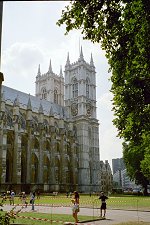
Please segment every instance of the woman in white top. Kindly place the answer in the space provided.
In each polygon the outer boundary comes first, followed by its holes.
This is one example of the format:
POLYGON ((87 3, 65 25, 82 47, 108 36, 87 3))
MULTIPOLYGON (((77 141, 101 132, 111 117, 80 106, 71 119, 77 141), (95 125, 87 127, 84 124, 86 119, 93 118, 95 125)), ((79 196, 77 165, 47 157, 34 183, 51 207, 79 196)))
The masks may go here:
POLYGON ((76 223, 79 222, 77 214, 78 214, 79 210, 79 195, 77 191, 74 191, 74 198, 71 200, 73 204, 72 210, 73 212, 73 216, 75 220, 76 223))

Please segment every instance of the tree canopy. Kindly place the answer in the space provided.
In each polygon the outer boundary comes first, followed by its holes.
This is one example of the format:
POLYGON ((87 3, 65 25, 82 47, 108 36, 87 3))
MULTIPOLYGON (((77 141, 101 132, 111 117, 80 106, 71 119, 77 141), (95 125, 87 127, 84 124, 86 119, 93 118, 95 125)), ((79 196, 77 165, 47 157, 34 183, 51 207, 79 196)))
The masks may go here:
POLYGON ((66 24, 66 34, 73 29, 80 29, 84 39, 88 39, 95 43, 100 43, 103 50, 105 50, 108 61, 110 67, 112 84, 111 91, 113 94, 113 109, 115 117, 113 121, 118 130, 118 136, 124 139, 123 154, 127 170, 131 178, 136 180, 145 187, 145 186, 150 178, 150 168, 147 160, 150 158, 150 138, 146 138, 150 135, 150 7, 149 0, 79 0, 76 1, 71 1, 69 5, 62 12, 61 18, 57 22, 58 25, 66 24))

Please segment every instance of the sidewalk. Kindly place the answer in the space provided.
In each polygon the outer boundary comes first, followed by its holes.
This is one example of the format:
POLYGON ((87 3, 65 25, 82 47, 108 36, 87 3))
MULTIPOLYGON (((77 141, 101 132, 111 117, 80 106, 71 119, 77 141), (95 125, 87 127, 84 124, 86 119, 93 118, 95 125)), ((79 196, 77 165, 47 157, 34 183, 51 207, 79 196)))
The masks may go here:
MULTIPOLYGON (((149 222, 149 225, 150 225, 150 211, 144 212, 146 211, 133 211, 115 210, 111 210, 107 209, 106 217, 107 218, 103 220, 91 221, 85 221, 82 223, 78 223, 80 224, 93 225, 91 224, 100 225, 110 225, 117 224, 123 222, 135 221, 138 222, 149 222)), ((72 215, 72 211, 71 207, 53 207, 42 205, 35 205, 35 211, 34 209, 35 215, 36 218, 36 213, 48 213, 52 215, 55 214, 68 214, 72 215)), ((97 216, 98 219, 99 213, 99 209, 84 208, 80 208, 80 211, 78 215, 86 215, 97 216)), ((3 210, 5 211, 9 211, 15 206, 8 205, 4 205, 3 210)), ((24 208, 20 211, 23 212, 31 212, 31 206, 30 204, 27 208, 24 208)), ((17 210, 21 209, 21 205, 17 206, 15 211, 19 211, 17 210)))

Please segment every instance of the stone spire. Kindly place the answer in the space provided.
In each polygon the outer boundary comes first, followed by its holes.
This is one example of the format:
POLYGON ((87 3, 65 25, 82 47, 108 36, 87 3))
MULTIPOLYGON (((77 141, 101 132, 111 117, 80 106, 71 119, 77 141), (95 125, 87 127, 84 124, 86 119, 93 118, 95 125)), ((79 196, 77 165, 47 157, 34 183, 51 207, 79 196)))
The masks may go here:
POLYGON ((93 66, 94 66, 93 57, 92 56, 92 52, 91 54, 90 65, 93 66))
POLYGON ((18 94, 16 98, 15 98, 13 106, 16 107, 16 106, 19 107, 19 101, 18 94))
POLYGON ((5 112, 5 97, 4 90, 1 95, 1 112, 5 112))
POLYGON ((37 77, 41 76, 40 65, 39 63, 38 70, 37 77))
POLYGON ((43 114, 43 108, 41 102, 39 108, 39 113, 43 114))
POLYGON ((38 119, 38 121, 41 125, 43 123, 44 117, 43 107, 41 103, 40 102, 39 111, 38 109, 39 114, 38 119))
POLYGON ((49 68, 48 72, 53 73, 52 69, 51 60, 50 58, 50 61, 49 68))
POLYGON ((51 106, 49 114, 50 120, 51 131, 55 132, 54 121, 54 114, 52 106, 51 106))
POLYGON ((5 92, 3 91, 1 95, 1 102, 4 102, 5 100, 5 92))
POLYGON ((49 116, 54 116, 54 114, 52 106, 51 106, 49 114, 49 116))
POLYGON ((60 118, 63 119, 64 117, 64 108, 62 107, 60 111, 60 118))
POLYGON ((60 66, 60 76, 63 76, 62 70, 62 66, 60 66))
POLYGON ((19 116, 19 101, 18 94, 16 98, 15 98, 13 106, 14 106, 13 111, 13 116, 15 116, 15 117, 14 121, 17 122, 16 116, 19 116))
POLYGON ((85 60, 84 59, 82 48, 82 45, 81 47, 80 56, 79 57, 79 61, 85 60))
POLYGON ((27 105, 27 110, 32 110, 31 102, 30 98, 30 94, 29 93, 29 97, 27 105))
MULTIPOLYGON (((59 126, 62 130, 64 128, 64 113, 63 106, 60 111, 60 118, 59 122, 59 126)), ((62 131, 62 132, 63 132, 64 131, 62 131)))
POLYGON ((27 121, 31 121, 32 119, 32 107, 31 103, 30 94, 29 95, 27 106, 27 121))
POLYGON ((66 66, 70 65, 69 52, 68 52, 66 64, 66 66))

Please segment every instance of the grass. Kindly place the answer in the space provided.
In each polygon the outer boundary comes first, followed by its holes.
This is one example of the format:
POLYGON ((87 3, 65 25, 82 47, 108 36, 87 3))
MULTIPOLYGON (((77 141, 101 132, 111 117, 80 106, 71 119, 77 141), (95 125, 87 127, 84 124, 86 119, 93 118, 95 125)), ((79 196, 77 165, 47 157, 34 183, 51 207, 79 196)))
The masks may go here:
MULTIPOLYGON (((15 224, 18 223, 26 224, 31 225, 29 224, 36 225, 45 225, 50 223, 54 225, 61 224, 62 224, 67 221, 72 222, 74 222, 74 217, 73 219, 72 215, 60 214, 52 214, 41 213, 30 212, 26 213, 19 213, 15 220, 14 219, 15 224), (25 217, 27 218, 22 218, 25 217)), ((90 221, 94 219, 98 219, 97 217, 89 216, 85 216, 79 215, 78 217, 79 221, 90 221)), ((1 213, 4 214, 4 212, 1 213)))
POLYGON ((139 210, 145 210, 149 209, 150 203, 150 197, 138 196, 127 196, 123 197, 113 197, 115 198, 111 197, 112 198, 108 199, 108 204, 107 204, 110 209, 125 209, 132 210, 130 209, 139 210))
MULTIPOLYGON (((150 203, 150 197, 138 196, 129 196, 113 197, 111 195, 107 201, 107 208, 110 209, 133 209, 138 210, 142 209, 143 210, 147 210, 148 207, 149 209, 150 203)), ((71 206, 71 199, 69 196, 68 198, 64 195, 60 195, 56 196, 41 196, 40 199, 36 199, 35 204, 45 204, 57 206, 71 206)), ((92 195, 91 197, 88 195, 80 195, 80 207, 86 207, 99 208, 100 206, 100 200, 99 200, 97 195, 92 195)), ((19 197, 15 197, 15 204, 21 204, 21 199, 20 201, 19 197)), ((27 202, 29 203, 30 198, 28 195, 27 202)), ((9 204, 9 200, 6 200, 5 204, 9 204)))
MULTIPOLYGON (((19 217, 16 218, 14 222, 19 224, 19 223, 31 225, 45 225, 49 223, 53 224, 54 225, 60 225, 67 221, 72 222, 74 222, 74 218, 70 215, 62 214, 53 214, 43 213, 29 212, 27 213, 19 213, 19 217), (35 220, 31 218, 35 217, 40 219, 42 220, 35 220), (29 217, 27 218, 21 218, 23 217, 29 217)), ((116 197, 110 196, 108 200, 107 201, 107 208, 110 209, 124 209, 131 210, 129 209, 136 210, 148 210, 150 205, 150 197, 138 196, 122 196, 116 197)), ((40 199, 36 199, 35 204, 40 205, 42 204, 52 206, 66 206, 71 207, 71 198, 61 194, 62 195, 54 196, 40 196, 40 199)), ((100 209, 100 200, 97 198, 100 196, 94 195, 91 196, 87 195, 80 195, 80 207, 87 207, 100 209)), ((132 223, 127 222, 129 223, 125 223, 115 224, 118 225, 150 225, 150 223, 140 222, 130 222, 132 223)), ((80 222, 81 221, 96 219, 96 217, 90 216, 85 216, 79 215, 78 217, 80 222)), ((21 201, 19 197, 15 197, 15 204, 21 204, 21 201)), ((6 204, 10 204, 9 199, 8 199, 3 203, 6 204)), ((27 200, 28 204, 31 196, 28 196, 27 200)))
MULTIPOLYGON (((19 223, 31 225, 45 225, 50 223, 54 225, 58 225, 65 224, 63 223, 67 221, 72 222, 74 222, 74 219, 70 216, 72 215, 68 215, 54 214, 52 218, 51 217, 50 215, 47 215, 39 213, 36 216, 36 218, 40 218, 42 219, 46 218, 47 220, 48 221, 44 221, 40 220, 41 221, 30 219, 26 219, 16 218, 14 222, 16 223, 14 224, 19 223)), ((135 222, 134 220, 134 222, 118 223, 115 225, 150 225, 150 223, 148 222, 135 222)), ((93 219, 92 217, 86 216, 80 216, 78 217, 80 221, 87 221, 93 219)), ((35 217, 35 213, 33 216, 33 213, 27 214, 28 217, 35 217)), ((26 216, 25 212, 24 214, 20 214, 20 215, 24 216, 22 215, 26 216)), ((86 222, 88 223, 90 222, 86 222)))
MULTIPOLYGON (((138 196, 129 196, 115 197, 111 197, 111 195, 107 201, 107 208, 112 209, 130 209, 141 210, 139 209, 146 210, 150 205, 150 197, 138 196)), ((57 206, 70 206, 71 204, 71 199, 63 195, 59 195, 61 196, 52 197, 54 196, 44 196, 42 197, 38 200, 36 200, 36 204, 49 204, 57 206)), ((98 196, 94 195, 90 197, 89 195, 80 195, 80 207, 100 208, 100 201, 98 198, 98 196)))

